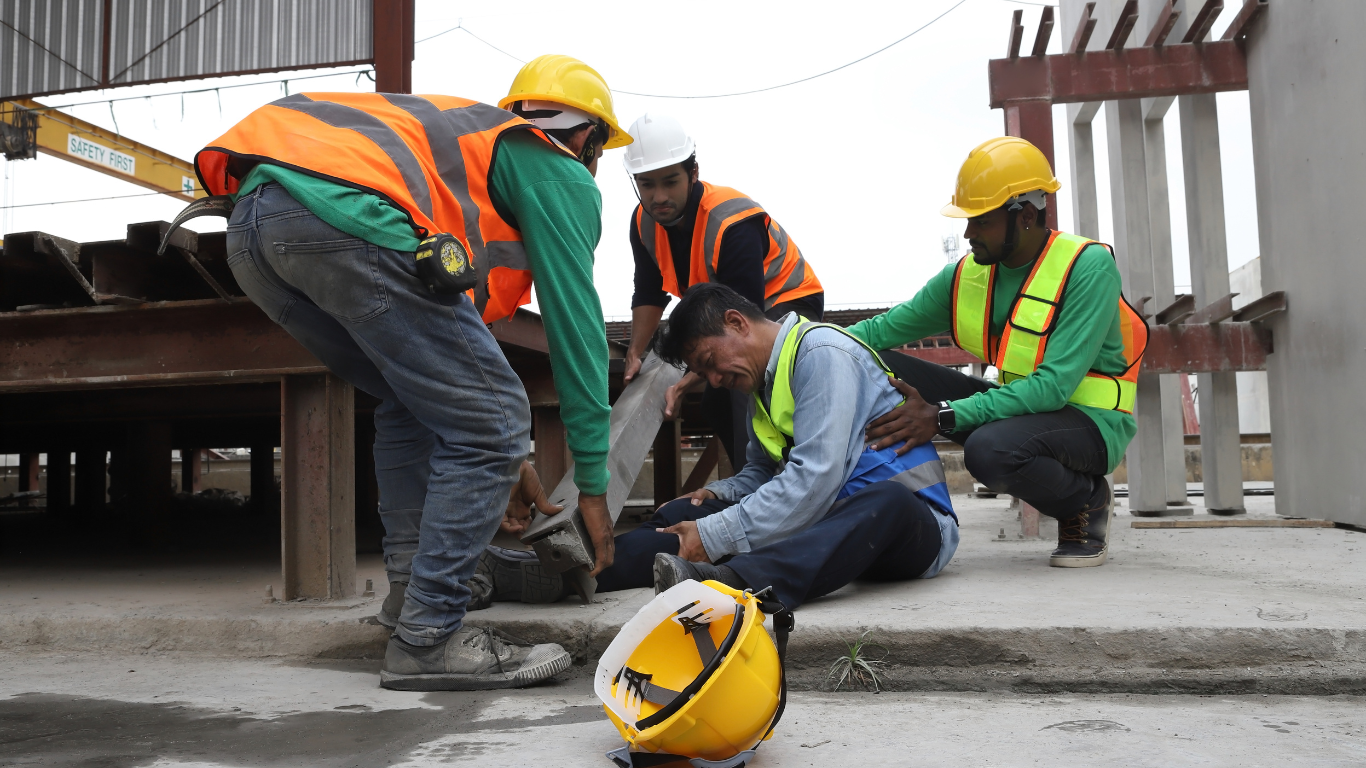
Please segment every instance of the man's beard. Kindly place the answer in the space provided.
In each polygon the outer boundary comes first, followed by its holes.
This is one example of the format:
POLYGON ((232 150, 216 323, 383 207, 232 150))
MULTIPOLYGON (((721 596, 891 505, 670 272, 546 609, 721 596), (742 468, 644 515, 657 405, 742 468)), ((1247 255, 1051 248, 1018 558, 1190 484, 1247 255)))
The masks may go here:
POLYGON ((975 262, 980 265, 988 266, 997 264, 1005 260, 1008 254, 1003 253, 992 253, 985 245, 976 242, 970 241, 975 262))

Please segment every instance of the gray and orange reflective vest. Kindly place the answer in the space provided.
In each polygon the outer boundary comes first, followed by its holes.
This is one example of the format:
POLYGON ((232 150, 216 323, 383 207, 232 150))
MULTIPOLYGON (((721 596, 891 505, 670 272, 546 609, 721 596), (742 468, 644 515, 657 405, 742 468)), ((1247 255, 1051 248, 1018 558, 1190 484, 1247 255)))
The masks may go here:
POLYGON ((197 154, 194 162, 201 183, 212 195, 235 194, 248 163, 271 163, 370 192, 407 213, 417 237, 449 232, 465 246, 482 278, 471 296, 487 324, 509 316, 530 300, 532 276, 520 233, 496 211, 489 194, 489 174, 499 140, 512 130, 527 130, 555 146, 560 146, 523 119, 493 106, 451 96, 364 93, 300 93, 259 108, 197 154))
MULTIPOLYGON (((704 191, 699 204, 692 238, 688 286, 713 281, 718 270, 720 247, 725 233, 731 226, 754 217, 762 217, 767 230, 768 250, 764 257, 765 311, 779 303, 822 292, 823 287, 795 244, 777 222, 767 215, 762 207, 735 189, 702 183, 704 191)), ((638 205, 635 214, 637 231, 646 250, 658 264, 663 280, 663 289, 674 296, 682 296, 676 274, 667 232, 638 205)))
MULTIPOLYGON (((971 254, 961 259, 954 274, 951 331, 957 346, 997 368, 1003 385, 1032 374, 1043 361, 1048 339, 1064 306, 1064 293, 1071 270, 1082 250, 1096 241, 1054 231, 1016 297, 1002 335, 998 337, 990 333, 996 265, 979 265, 971 254)), ((1133 412, 1141 360, 1149 338, 1146 322, 1120 295, 1118 307, 1126 368, 1114 374, 1091 370, 1068 399, 1070 403, 1129 413, 1133 412)))

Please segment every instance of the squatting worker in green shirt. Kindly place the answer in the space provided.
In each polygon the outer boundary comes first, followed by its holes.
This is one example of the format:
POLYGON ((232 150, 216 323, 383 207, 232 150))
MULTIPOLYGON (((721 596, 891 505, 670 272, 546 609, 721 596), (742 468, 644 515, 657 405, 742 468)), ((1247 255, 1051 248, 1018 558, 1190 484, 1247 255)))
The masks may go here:
POLYGON ((963 445, 966 468, 991 490, 1017 496, 1059 522, 1059 541, 1049 565, 1064 567, 1099 566, 1106 561, 1108 528, 1113 512, 1112 495, 1104 475, 1114 470, 1136 430, 1133 410, 1138 372, 1148 327, 1121 296, 1121 278, 1109 248, 1084 238, 1046 229, 1046 195, 1060 188, 1042 152, 1022 139, 1003 136, 974 148, 960 170, 953 199, 943 215, 968 219, 965 233, 973 252, 942 271, 910 300, 848 329, 875 349, 884 350, 948 331, 960 347, 999 369, 1000 387, 905 355, 884 355, 906 383, 897 382, 908 402, 870 425, 867 435, 876 448, 907 440, 908 447, 929 441, 937 432, 963 445))
POLYGON ((478 561, 509 511, 538 496, 521 486, 540 485, 522 469, 529 452, 530 411, 525 391, 486 325, 526 304, 535 283, 580 495, 578 505, 594 541, 597 570, 613 562, 611 522, 606 505, 609 414, 605 328, 593 277, 593 255, 600 236, 601 198, 592 175, 601 151, 630 143, 614 118, 610 91, 597 72, 568 56, 542 56, 520 71, 504 104, 527 115, 448 95, 301 93, 262 107, 196 155, 197 170, 206 189, 235 201, 228 227, 229 264, 246 294, 335 373, 383 402, 375 411, 375 453, 390 591, 378 618, 395 628, 381 671, 381 685, 401 690, 464 690, 528 685, 568 669, 571 657, 558 644, 521 645, 491 631, 462 626, 478 561), (444 233, 441 242, 437 279, 419 269, 422 239, 444 233), (467 296, 461 276, 474 286, 467 296))

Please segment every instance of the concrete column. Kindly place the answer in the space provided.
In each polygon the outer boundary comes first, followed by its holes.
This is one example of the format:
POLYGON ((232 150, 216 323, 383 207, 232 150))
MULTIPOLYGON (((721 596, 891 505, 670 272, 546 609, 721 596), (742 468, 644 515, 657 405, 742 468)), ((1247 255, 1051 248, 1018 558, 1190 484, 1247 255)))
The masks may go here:
POLYGON ((1271 431, 1276 464, 1276 506, 1281 513, 1319 517, 1366 527, 1366 451, 1362 450, 1366 403, 1357 384, 1366 378, 1366 354, 1362 354, 1366 315, 1361 310, 1362 285, 1366 285, 1366 259, 1361 258, 1362 224, 1356 211, 1366 170, 1361 134, 1366 122, 1366 99, 1362 98, 1362 72, 1366 72, 1366 43, 1358 32, 1366 28, 1366 2, 1302 3, 1271 2, 1250 29, 1246 45, 1263 285, 1265 292, 1285 291, 1290 309, 1270 321, 1276 352, 1268 357, 1271 431))
MULTIPOLYGON (((1217 107, 1215 94, 1179 97, 1179 104, 1192 290, 1198 308, 1230 293, 1217 107)), ((1201 435, 1201 457, 1205 505, 1211 514, 1239 514, 1245 512, 1242 489, 1241 444, 1236 372, 1197 374, 1201 435)))
POLYGON ((68 512, 71 506, 71 454, 69 450, 63 449, 57 449, 47 452, 47 508, 49 512, 60 514, 68 512))
POLYGON ((1069 145, 1072 177, 1071 194, 1074 210, 1075 234, 1099 240, 1098 192, 1096 174, 1092 122, 1102 102, 1089 102, 1082 104, 1071 104, 1067 106, 1069 121, 1069 145))
MULTIPOLYGON (((1138 99, 1105 102, 1115 238, 1114 245, 1126 296, 1137 305, 1147 298, 1150 313, 1154 293, 1149 205, 1142 105, 1138 99)), ((1160 381, 1157 374, 1140 374, 1135 413, 1138 424, 1137 435, 1128 448, 1129 504, 1132 513, 1142 516, 1164 515, 1167 511, 1167 490, 1164 454, 1160 381)))
POLYGON ((299 598, 338 599, 355 594, 354 447, 354 390, 350 384, 331 374, 287 376, 281 381, 281 535, 284 600, 299 598))
MULTIPOLYGON (((1175 300, 1170 207, 1165 142, 1164 117, 1172 102, 1171 98, 1142 100, 1144 116, 1144 152, 1146 168, 1153 278, 1152 312, 1168 306, 1175 300)), ((1173 507, 1187 504, 1182 395, 1178 373, 1159 376, 1161 395, 1161 422, 1168 504, 1173 507)))
POLYGON ((78 449, 75 476, 75 499, 77 508, 84 514, 92 514, 102 510, 106 502, 107 477, 106 452, 103 448, 86 447, 78 449))
POLYGON ((543 485, 547 490, 555 488, 565 476, 571 463, 570 455, 567 446, 565 429, 558 406, 543 406, 533 408, 533 425, 535 441, 535 464, 538 475, 543 485))
MULTIPOLYGON (((40 453, 20 453, 17 476, 19 493, 41 491, 40 481, 40 453)), ((29 500, 20 501, 20 506, 25 507, 37 506, 29 500)))
POLYGON ((263 435, 252 442, 250 446, 250 503, 257 513, 264 513, 271 510, 277 493, 275 486, 275 448, 278 441, 277 437, 263 435))
MULTIPOLYGON (((135 422, 129 426, 128 434, 126 471, 128 508, 136 516, 150 519, 167 514, 173 491, 172 467, 173 431, 170 422, 135 422)), ((149 533, 155 536, 160 534, 158 522, 153 522, 149 533)))
POLYGON ((657 507, 681 495, 682 481, 682 456, 680 447, 681 429, 681 418, 661 422, 653 447, 654 500, 657 507))
POLYGON ((203 467, 202 448, 181 448, 180 452, 181 458, 181 492, 189 494, 198 493, 202 487, 202 473, 203 467))

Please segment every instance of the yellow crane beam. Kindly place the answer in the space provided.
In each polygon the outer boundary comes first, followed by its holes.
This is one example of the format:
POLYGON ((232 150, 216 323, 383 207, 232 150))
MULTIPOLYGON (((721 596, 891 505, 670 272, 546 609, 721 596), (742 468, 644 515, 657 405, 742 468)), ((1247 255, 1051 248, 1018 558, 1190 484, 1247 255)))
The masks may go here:
POLYGON ((32 126, 36 117, 36 128, 32 139, 37 151, 113 176, 154 191, 187 201, 206 196, 206 192, 201 189, 191 163, 27 98, 0 103, 0 121, 5 122, 7 151, 25 124, 32 126))

